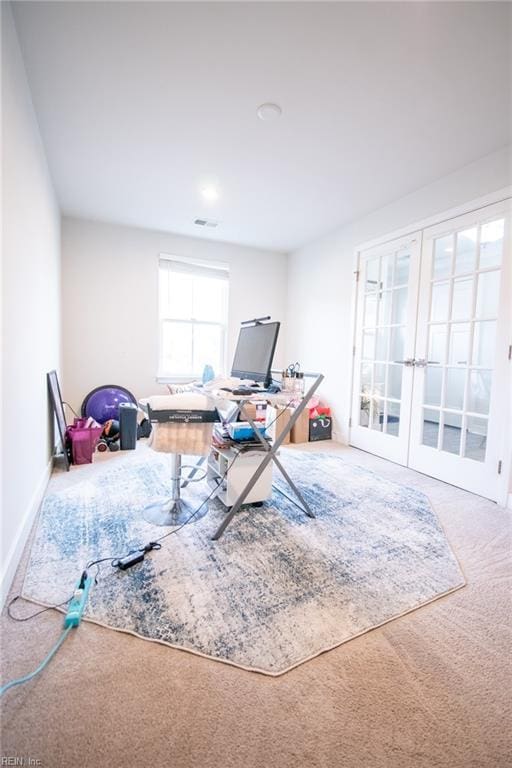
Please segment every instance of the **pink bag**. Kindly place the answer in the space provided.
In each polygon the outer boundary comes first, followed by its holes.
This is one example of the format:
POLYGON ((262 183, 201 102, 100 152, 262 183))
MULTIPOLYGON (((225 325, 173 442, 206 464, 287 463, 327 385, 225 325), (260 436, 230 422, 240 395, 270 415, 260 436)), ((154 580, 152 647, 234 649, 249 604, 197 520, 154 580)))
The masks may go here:
POLYGON ((74 464, 79 464, 92 463, 93 453, 103 430, 103 426, 94 426, 86 427, 87 419, 76 418, 73 425, 68 427, 66 431, 66 437, 71 442, 72 456, 72 460, 74 464))

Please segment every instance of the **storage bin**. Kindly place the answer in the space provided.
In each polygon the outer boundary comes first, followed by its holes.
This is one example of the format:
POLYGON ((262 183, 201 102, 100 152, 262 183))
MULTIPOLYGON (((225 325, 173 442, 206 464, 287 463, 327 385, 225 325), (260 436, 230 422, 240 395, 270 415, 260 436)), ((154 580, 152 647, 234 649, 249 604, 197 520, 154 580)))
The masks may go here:
POLYGON ((81 464, 92 463, 93 454, 103 430, 103 426, 93 427, 85 427, 87 419, 80 419, 76 418, 72 426, 69 426, 66 431, 66 438, 71 442, 71 452, 73 464, 81 464))
POLYGON ((309 440, 314 441, 327 440, 332 438, 332 418, 327 416, 323 416, 309 420, 309 440))

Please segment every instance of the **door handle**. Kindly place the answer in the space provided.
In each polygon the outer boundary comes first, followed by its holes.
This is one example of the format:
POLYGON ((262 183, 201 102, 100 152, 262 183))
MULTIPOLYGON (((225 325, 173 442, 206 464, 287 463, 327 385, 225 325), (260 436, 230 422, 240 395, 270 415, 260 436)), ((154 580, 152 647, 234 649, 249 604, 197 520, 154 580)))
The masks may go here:
POLYGON ((437 361, 427 360, 423 358, 421 359, 415 360, 415 363, 414 363, 416 367, 425 368, 430 364, 437 365, 439 364, 439 361, 437 361))
POLYGON ((419 359, 409 358, 404 359, 406 360, 394 360, 393 362, 396 364, 402 364, 408 367, 417 367, 424 368, 431 364, 437 365, 440 362, 438 361, 427 360, 423 358, 419 359))
POLYGON ((398 364, 402 364, 407 367, 411 367, 415 365, 415 360, 412 358, 408 358, 404 360, 394 360, 393 362, 398 364))

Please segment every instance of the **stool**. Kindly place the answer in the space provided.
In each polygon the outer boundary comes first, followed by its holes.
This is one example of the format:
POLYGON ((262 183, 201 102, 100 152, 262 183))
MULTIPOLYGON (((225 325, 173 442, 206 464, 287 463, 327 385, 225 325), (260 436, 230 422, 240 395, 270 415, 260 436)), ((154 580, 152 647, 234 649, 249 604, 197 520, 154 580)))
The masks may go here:
MULTIPOLYGON (((210 405, 208 398, 200 394, 183 393, 178 395, 156 396, 139 401, 148 411, 148 418, 152 424, 152 432, 148 443, 151 448, 159 452, 171 453, 171 495, 164 500, 155 502, 146 507, 143 518, 154 525, 175 526, 187 522, 195 511, 194 506, 181 497, 181 490, 191 482, 197 482, 206 478, 206 470, 200 469, 210 450, 214 422, 219 420, 216 408, 210 405), (200 455, 199 461, 193 465, 186 465, 181 462, 184 455, 200 455), (181 471, 187 468, 192 470, 184 479, 181 471), (198 472, 200 477, 194 477, 198 472)), ((206 502, 192 519, 196 521, 206 514, 208 507, 206 502)))

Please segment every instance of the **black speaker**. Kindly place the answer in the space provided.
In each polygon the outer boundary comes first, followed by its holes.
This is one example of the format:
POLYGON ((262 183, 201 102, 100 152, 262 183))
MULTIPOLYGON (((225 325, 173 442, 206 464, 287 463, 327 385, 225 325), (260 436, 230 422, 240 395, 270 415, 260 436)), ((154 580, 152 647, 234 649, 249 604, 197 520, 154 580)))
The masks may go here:
POLYGON ((119 403, 119 410, 120 438, 120 446, 121 450, 132 450, 136 448, 137 432, 137 406, 132 403, 119 403))

